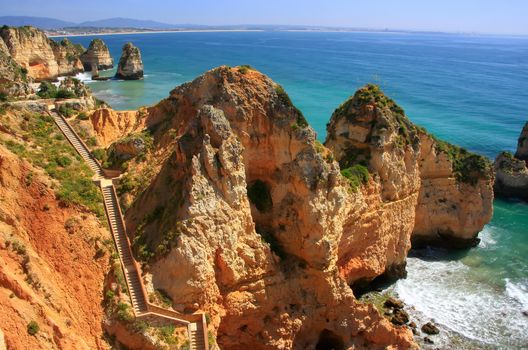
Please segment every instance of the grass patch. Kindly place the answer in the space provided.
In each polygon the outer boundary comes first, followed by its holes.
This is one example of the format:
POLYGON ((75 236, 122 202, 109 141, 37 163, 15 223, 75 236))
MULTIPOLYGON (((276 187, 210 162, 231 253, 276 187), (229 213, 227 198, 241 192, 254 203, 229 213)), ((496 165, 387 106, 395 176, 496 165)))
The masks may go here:
POLYGON ((252 70, 254 70, 254 68, 249 65, 240 65, 242 66, 238 66, 238 69, 240 73, 245 74, 249 71, 252 70))
POLYGON ((360 164, 357 164, 350 167, 341 170, 341 174, 347 179, 353 191, 357 191, 357 190, 362 184, 366 184, 368 181, 370 176, 369 173, 368 168, 360 164))
POLYGON ((39 332, 40 328, 37 322, 35 321, 30 321, 27 325, 27 331, 30 335, 34 336, 39 332))
POLYGON ((435 141, 435 148, 437 152, 441 152, 446 154, 451 162, 454 174, 456 178, 459 182, 467 183, 473 186, 477 184, 479 179, 489 179, 491 168, 491 162, 486 157, 472 153, 463 148, 456 146, 444 141, 439 140, 432 136, 435 141))
POLYGON ((82 205, 104 219, 105 215, 100 191, 92 181, 93 172, 65 139, 54 123, 52 117, 45 115, 25 115, 21 123, 21 127, 23 131, 22 138, 32 146, 27 148, 25 144, 16 142, 12 140, 4 141, 4 143, 9 150, 21 157, 26 159, 35 166, 44 169, 49 176, 58 181, 60 185, 56 190, 57 198, 67 205, 82 205))

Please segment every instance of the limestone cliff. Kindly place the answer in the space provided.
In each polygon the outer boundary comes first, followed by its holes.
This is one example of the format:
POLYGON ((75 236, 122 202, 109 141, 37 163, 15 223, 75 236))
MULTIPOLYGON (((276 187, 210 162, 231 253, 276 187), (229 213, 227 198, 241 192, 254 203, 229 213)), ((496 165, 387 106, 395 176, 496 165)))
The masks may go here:
POLYGON ((80 57, 85 71, 91 71, 93 66, 96 66, 98 70, 110 69, 113 68, 113 59, 110 54, 109 50, 105 43, 100 39, 95 39, 90 42, 88 49, 80 57))
POLYGON ((129 80, 138 80, 143 78, 143 62, 142 62, 140 50, 131 43, 128 43, 123 46, 121 56, 119 61, 118 68, 116 75, 116 78, 120 79, 129 80))
POLYGON ((342 273, 349 282, 367 281, 383 273, 390 275, 404 275, 405 258, 410 245, 411 235, 415 244, 424 243, 457 246, 473 244, 474 238, 491 217, 492 209, 492 198, 490 164, 483 158, 437 140, 409 121, 402 109, 380 91, 377 86, 369 85, 360 90, 335 111, 328 125, 327 145, 341 165, 341 171, 358 187, 358 174, 367 169, 372 180, 362 187, 362 193, 367 195, 363 211, 353 210, 344 224, 344 238, 340 244, 340 264, 342 273), (374 240, 372 234, 378 235, 374 240))
POLYGON ((76 45, 66 38, 65 38, 58 43, 52 40, 50 41, 52 46, 53 51, 58 65, 58 76, 74 75, 80 72, 84 71, 83 65, 80 59, 80 55, 84 53, 85 49, 79 44, 76 45))
POLYGON ((24 27, 3 27, 0 30, 0 35, 5 43, 9 51, 11 56, 17 63, 28 71, 28 75, 37 81, 50 79, 52 80, 57 78, 59 74, 59 69, 50 41, 43 32, 33 27, 26 26, 24 27))
POLYGON ((27 70, 21 66, 15 61, 13 60, 7 47, 2 39, 0 39, 0 94, 5 97, 10 96, 15 97, 24 96, 32 92, 32 90, 29 84, 31 80, 27 75, 27 70))
POLYGON ((150 288, 163 290, 174 302, 172 306, 184 313, 199 308, 211 314, 211 327, 221 349, 274 349, 278 348, 311 349, 321 346, 368 348, 374 349, 389 346, 402 349, 414 347, 410 330, 393 328, 371 305, 358 303, 338 268, 338 251, 347 214, 353 206, 362 207, 361 200, 349 191, 349 182, 340 175, 338 164, 325 156, 329 151, 315 141, 315 134, 281 87, 257 71, 221 67, 173 90, 170 97, 146 111, 142 121, 153 138, 153 147, 146 159, 130 164, 120 192, 132 191, 137 195, 126 212, 127 225, 137 256, 144 264, 147 280, 153 282, 150 288), (130 183, 129 173, 138 170, 145 163, 150 170, 130 183), (133 186, 143 186, 135 192, 133 186))
POLYGON ((526 123, 519 137, 517 149, 515 156, 508 152, 501 152, 497 157, 494 164, 494 168, 496 173, 496 177, 494 186, 495 194, 498 196, 508 198, 520 198, 528 201, 528 169, 527 165, 528 157, 528 123, 526 123))
POLYGON ((58 43, 50 39, 40 30, 29 26, 19 27, 9 27, 5 26, 0 29, 0 35, 8 50, 10 55, 15 62, 27 71, 28 76, 37 81, 50 80, 55 80, 58 76, 73 75, 84 70, 78 56, 85 50, 82 46, 72 44, 67 38, 58 43))
MULTIPOLYGON (((120 113, 101 108, 89 117, 98 140, 110 150, 147 133, 153 144, 122 164, 124 171, 118 190, 125 205, 127 227, 137 257, 143 264, 144 277, 150 290, 161 290, 171 298, 173 307, 181 312, 203 309, 211 315, 211 329, 222 349, 259 349, 370 348, 413 348, 408 328, 393 328, 372 306, 357 302, 349 285, 369 281, 383 274, 402 276, 412 235, 428 242, 441 242, 450 230, 467 245, 490 217, 492 196, 489 163, 485 159, 435 139, 409 121, 402 109, 373 85, 363 88, 336 110, 328 126, 327 148, 315 140, 315 134, 283 89, 264 75, 247 67, 232 68, 220 67, 174 89, 168 98, 154 106, 137 112, 120 113)), ((449 235, 447 242, 460 242, 449 235)))

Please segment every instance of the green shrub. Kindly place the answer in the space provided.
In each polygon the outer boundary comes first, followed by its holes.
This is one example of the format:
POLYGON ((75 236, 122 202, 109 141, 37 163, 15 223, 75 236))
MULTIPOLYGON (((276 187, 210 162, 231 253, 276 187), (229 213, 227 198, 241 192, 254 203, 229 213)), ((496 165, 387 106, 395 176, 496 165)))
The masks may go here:
POLYGON ((363 184, 368 182, 370 176, 367 167, 360 164, 356 164, 348 168, 341 170, 341 174, 349 181, 351 188, 355 191, 363 184))
POLYGON ((465 149, 440 140, 433 137, 435 141, 435 148, 437 152, 441 152, 446 154, 451 162, 453 171, 456 179, 461 182, 476 185, 479 179, 489 179, 491 168, 491 161, 484 157, 470 152, 465 149))
POLYGON ((37 95, 42 98, 55 98, 55 97, 57 93, 57 87, 53 84, 49 82, 43 81, 41 83, 37 92, 37 95))
POLYGON ((6 102, 8 99, 8 95, 4 92, 0 92, 0 102, 6 102))
POLYGON ((64 104, 60 106, 58 110, 59 113, 66 117, 69 117, 77 113, 77 111, 76 110, 64 104))
POLYGON ((130 309, 129 305, 123 302, 119 302, 117 306, 117 316, 119 320, 126 322, 131 322, 134 320, 134 316, 130 310, 130 309))
POLYGON ((80 120, 84 121, 89 119, 89 117, 86 113, 82 112, 78 114, 76 118, 79 120, 80 120))
POLYGON ((245 74, 250 70, 255 70, 249 65, 242 65, 238 67, 239 72, 243 74, 245 74))
POLYGON ((62 155, 55 157, 55 161, 58 165, 62 167, 66 167, 72 164, 72 160, 67 156, 65 155, 62 155))
POLYGON ((58 90, 55 96, 56 98, 63 99, 75 98, 77 97, 75 93, 69 90, 63 89, 58 89, 58 90))
POLYGON ((266 183, 260 180, 257 180, 252 183, 248 185, 247 191, 250 202, 254 204, 257 209, 261 212, 267 212, 271 210, 273 206, 272 198, 269 187, 266 183))
POLYGON ((30 321, 27 325, 27 331, 30 335, 34 336, 39 332, 40 328, 37 322, 35 321, 30 321))

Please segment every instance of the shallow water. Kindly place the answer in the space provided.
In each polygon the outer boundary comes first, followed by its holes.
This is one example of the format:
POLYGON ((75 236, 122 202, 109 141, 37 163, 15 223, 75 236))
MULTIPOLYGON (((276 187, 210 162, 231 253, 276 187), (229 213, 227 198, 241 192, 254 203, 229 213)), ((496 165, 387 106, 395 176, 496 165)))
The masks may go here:
MULTIPOLYGON (((250 64, 284 86, 294 102, 303 112, 322 140, 325 135, 325 127, 333 110, 359 87, 369 82, 377 83, 404 108, 411 119, 442 138, 492 158, 501 150, 514 150, 519 132, 528 117, 528 37, 506 37, 387 33, 307 33, 253 32, 249 33, 179 33, 103 36, 117 63, 122 44, 131 41, 142 50, 146 76, 143 81, 107 81, 89 83, 95 94, 118 109, 130 109, 154 103, 167 96, 172 88, 216 66, 250 64)), ((478 347, 505 348, 528 347, 528 318, 521 313, 528 308, 528 205, 521 203, 496 200, 494 217, 481 234, 482 243, 476 248, 464 253, 447 253, 438 249, 417 252, 408 259, 408 278, 399 281, 392 287, 422 319, 434 319, 444 331, 444 337, 475 341, 478 347)), ((90 37, 71 37, 72 42, 88 45, 90 37)), ((449 344, 448 340, 439 337, 439 344, 449 344)), ((112 75, 115 70, 103 74, 112 75)))

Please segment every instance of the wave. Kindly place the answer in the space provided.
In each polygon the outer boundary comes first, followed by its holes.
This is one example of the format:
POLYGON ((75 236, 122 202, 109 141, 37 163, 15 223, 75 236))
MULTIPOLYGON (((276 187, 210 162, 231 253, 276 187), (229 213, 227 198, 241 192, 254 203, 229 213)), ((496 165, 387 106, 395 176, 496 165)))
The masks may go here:
POLYGON ((505 289, 506 295, 515 300, 522 305, 523 311, 528 311, 528 281, 523 282, 516 282, 518 283, 511 282, 509 278, 505 279, 506 284, 505 285, 505 289))
POLYGON ((528 327, 528 317, 524 316, 519 306, 519 301, 525 308, 528 304, 528 287, 508 282, 506 289, 491 285, 482 281, 481 276, 477 276, 474 269, 459 261, 426 261, 419 258, 408 258, 407 268, 408 272, 408 277, 395 283, 394 290, 421 322, 432 320, 440 326, 444 337, 450 338, 450 333, 487 345, 496 346, 517 347, 528 343, 528 335, 526 331, 528 327))
POLYGON ((81 81, 82 82, 86 83, 93 82, 92 77, 92 76, 91 72, 83 72, 81 73, 77 73, 75 77, 77 79, 81 81))

